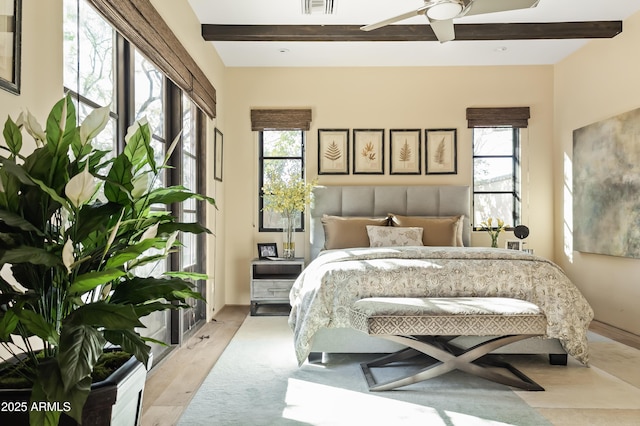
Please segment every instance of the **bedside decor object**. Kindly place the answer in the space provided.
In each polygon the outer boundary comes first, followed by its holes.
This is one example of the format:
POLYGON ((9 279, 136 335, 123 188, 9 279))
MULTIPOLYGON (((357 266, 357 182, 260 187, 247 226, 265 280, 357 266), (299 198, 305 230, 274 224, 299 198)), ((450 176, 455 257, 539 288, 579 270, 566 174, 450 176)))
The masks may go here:
POLYGON ((421 129, 415 129, 401 130, 393 129, 390 132, 390 174, 421 174, 421 129))
POLYGON ((280 212, 282 219, 283 241, 283 258, 293 258, 295 255, 295 230, 297 227, 299 219, 306 206, 311 201, 311 192, 317 181, 307 183, 301 178, 292 178, 288 181, 282 180, 282 176, 268 175, 268 183, 264 185, 262 189, 264 194, 264 205, 263 209, 269 211, 280 212))
POLYGON ((505 243, 505 247, 506 249, 517 250, 523 250, 523 245, 524 243, 520 240, 507 240, 505 243))
POLYGON ((482 230, 488 232, 491 238, 491 248, 498 248, 498 238, 499 234, 507 228, 503 220, 498 218, 496 227, 493 226, 493 218, 489 218, 480 224, 482 230))
MULTIPOLYGON (((27 110, 15 121, 7 119, 4 128, 5 148, 0 151, 0 267, 2 271, 0 282, 0 345, 16 358, 31 386, 31 402, 46 403, 49 408, 66 401, 71 405, 66 413, 51 408, 28 412, 31 425, 53 425, 73 419, 81 424, 85 402, 90 397, 92 372, 107 343, 135 356, 146 368, 151 352, 148 341, 138 333, 141 318, 157 311, 185 307, 189 298, 204 300, 192 287, 191 281, 207 278, 202 274, 168 271, 161 276, 148 276, 140 267, 165 259, 176 246, 178 233, 201 233, 209 231, 197 223, 180 223, 170 211, 152 211, 151 207, 194 199, 215 204, 214 199, 193 193, 181 186, 161 187, 157 184, 158 175, 169 166, 165 163, 157 164, 151 142, 150 125, 143 119, 128 128, 123 152, 113 157, 92 147, 92 141, 110 122, 110 107, 94 109, 78 127, 74 102, 68 95, 54 105, 43 128, 27 110), (36 140, 23 154, 23 129, 36 140)), ((165 162, 178 142, 177 137, 166 151, 165 162)), ((0 368, 3 375, 12 369, 0 368)))
POLYGON ((426 148, 425 150, 426 166, 426 174, 457 174, 457 129, 425 129, 426 148))
POLYGON ((257 244, 259 259, 263 260, 271 257, 276 259, 278 256, 276 243, 259 243, 257 244))
POLYGON ((349 129, 318 129, 318 175, 328 174, 327 175, 349 174, 349 129))
POLYGON ((353 129, 353 174, 384 174, 384 129, 353 129))

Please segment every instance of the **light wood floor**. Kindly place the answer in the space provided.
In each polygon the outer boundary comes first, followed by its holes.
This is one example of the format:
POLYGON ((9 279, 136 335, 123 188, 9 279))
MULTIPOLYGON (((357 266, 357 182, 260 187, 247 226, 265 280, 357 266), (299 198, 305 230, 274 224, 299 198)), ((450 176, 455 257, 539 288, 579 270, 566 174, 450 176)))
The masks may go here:
MULTIPOLYGON (((142 426, 164 426, 175 425, 197 390, 246 317, 249 313, 249 306, 225 306, 215 318, 215 320, 202 326, 186 344, 175 350, 150 371, 144 392, 142 426)), ((590 327, 592 331, 640 350, 640 337, 599 322, 593 321, 590 327)))

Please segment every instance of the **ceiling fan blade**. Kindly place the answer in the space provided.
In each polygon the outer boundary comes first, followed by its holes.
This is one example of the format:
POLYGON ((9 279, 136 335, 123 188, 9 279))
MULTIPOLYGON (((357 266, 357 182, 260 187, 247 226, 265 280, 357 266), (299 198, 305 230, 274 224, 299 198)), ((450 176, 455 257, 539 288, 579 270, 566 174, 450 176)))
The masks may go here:
POLYGON ((461 16, 466 16, 484 14, 530 8, 536 7, 540 0, 472 0, 468 7, 461 16))
POLYGON ((449 41, 455 40, 455 32, 454 27, 453 20, 428 20, 431 27, 439 42, 442 43, 449 41))
POLYGON ((366 31, 370 31, 397 22, 419 15, 424 14, 426 10, 429 6, 426 5, 418 9, 410 12, 409 12, 375 23, 367 25, 360 27, 361 30, 366 31))

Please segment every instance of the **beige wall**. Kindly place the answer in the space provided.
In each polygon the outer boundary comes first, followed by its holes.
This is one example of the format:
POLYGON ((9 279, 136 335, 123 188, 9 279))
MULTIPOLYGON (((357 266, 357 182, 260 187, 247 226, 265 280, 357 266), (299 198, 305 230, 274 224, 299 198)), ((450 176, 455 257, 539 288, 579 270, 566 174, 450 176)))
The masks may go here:
POLYGON ((554 163, 554 175, 558 178, 554 181, 555 207, 555 239, 554 244, 557 261, 583 293, 594 309, 596 319, 640 335, 640 323, 637 306, 640 299, 640 260, 582 253, 569 251, 565 253, 564 246, 565 242, 563 205, 572 202, 564 196, 565 192, 562 178, 565 171, 563 158, 572 156, 572 131, 584 126, 640 107, 640 57, 637 50, 640 43, 640 13, 624 22, 622 34, 611 40, 595 41, 555 66, 555 121, 554 138, 556 142, 553 153, 554 163))
MULTIPOLYGON (((308 135, 306 158, 309 179, 317 176, 317 129, 322 128, 385 128, 385 176, 359 175, 319 176, 319 184, 441 184, 472 185, 471 132, 466 126, 465 111, 469 106, 531 106, 531 117, 523 146, 524 154, 523 185, 524 189, 523 222, 530 227, 529 245, 536 253, 549 258, 553 256, 553 229, 552 166, 550 160, 552 150, 553 70, 551 66, 528 67, 364 68, 277 68, 231 68, 227 70, 226 134, 225 175, 228 195, 225 199, 225 227, 229 236, 225 244, 227 304, 247 304, 249 300, 249 261, 256 256, 256 242, 281 242, 280 234, 258 233, 257 212, 257 137, 250 129, 250 108, 255 107, 310 107, 314 116, 308 135), (456 128, 458 132, 458 175, 389 176, 388 160, 388 130, 404 128, 456 128)), ((490 241, 486 232, 473 235, 472 244, 488 246, 490 241)), ((298 235, 297 248, 304 247, 305 236, 298 235)), ((305 255, 299 248, 297 256, 305 255)))

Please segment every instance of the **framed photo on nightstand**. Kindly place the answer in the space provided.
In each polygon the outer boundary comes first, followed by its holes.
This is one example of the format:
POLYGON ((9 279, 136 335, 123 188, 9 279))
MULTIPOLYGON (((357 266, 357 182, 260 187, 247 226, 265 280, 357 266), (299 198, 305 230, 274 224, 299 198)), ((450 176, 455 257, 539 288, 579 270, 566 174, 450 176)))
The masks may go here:
POLYGON ((259 243, 257 244, 258 250, 259 259, 266 259, 272 257, 278 258, 277 250, 277 246, 276 243, 259 243))
POLYGON ((505 244, 505 248, 507 249, 516 250, 520 250, 520 252, 523 248, 523 241, 519 240, 507 240, 505 244))

